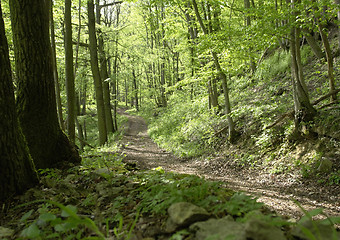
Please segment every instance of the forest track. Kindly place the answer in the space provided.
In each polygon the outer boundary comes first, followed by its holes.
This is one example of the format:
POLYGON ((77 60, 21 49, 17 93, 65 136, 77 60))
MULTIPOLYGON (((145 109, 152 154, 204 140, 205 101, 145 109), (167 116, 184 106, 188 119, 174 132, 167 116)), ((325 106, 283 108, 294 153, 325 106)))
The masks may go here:
POLYGON ((286 174, 274 175, 261 171, 253 169, 240 168, 228 160, 226 156, 221 157, 217 157, 211 160, 197 159, 184 159, 178 158, 172 154, 158 147, 150 138, 147 133, 147 125, 142 117, 128 114, 120 108, 119 113, 127 117, 128 120, 125 126, 125 133, 121 143, 121 153, 125 156, 123 161, 137 164, 138 168, 143 169, 149 169, 161 167, 166 171, 170 171, 185 174, 192 174, 200 176, 210 180, 220 181, 226 183, 228 188, 237 191, 242 191, 257 197, 259 201, 264 203, 272 210, 282 215, 297 219, 304 214, 293 200, 297 200, 305 210, 309 210, 317 208, 323 208, 325 213, 329 216, 340 216, 340 185, 335 185, 331 186, 327 185, 322 185, 315 182, 302 180, 297 176, 286 174))

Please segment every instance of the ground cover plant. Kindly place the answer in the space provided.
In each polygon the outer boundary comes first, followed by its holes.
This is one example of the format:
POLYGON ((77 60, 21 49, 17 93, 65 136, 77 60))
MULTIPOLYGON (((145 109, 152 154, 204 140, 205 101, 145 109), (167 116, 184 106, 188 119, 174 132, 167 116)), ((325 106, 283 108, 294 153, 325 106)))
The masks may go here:
MULTIPOLYGON (((146 171, 127 170, 128 166, 120 161, 116 156, 112 155, 104 160, 99 157, 92 159, 92 163, 73 167, 66 171, 51 169, 40 173, 41 183, 39 187, 30 190, 25 194, 17 198, 16 202, 11 205, 4 217, 5 222, 0 229, 0 235, 4 239, 135 239, 140 234, 151 233, 157 229, 158 233, 149 237, 157 236, 166 239, 174 239, 179 236, 184 239, 192 234, 188 231, 180 230, 171 234, 162 232, 167 218, 167 210, 173 203, 186 201, 205 208, 215 218, 221 218, 228 215, 240 222, 246 222, 254 215, 262 220, 286 230, 287 239, 295 239, 290 233, 296 226, 301 227, 308 239, 321 239, 317 232, 306 227, 302 223, 317 215, 322 214, 322 208, 309 212, 305 211, 305 217, 297 223, 291 222, 271 212, 254 198, 243 193, 230 191, 224 183, 208 181, 196 176, 164 172, 162 168, 146 171), (106 161, 105 168, 98 168, 98 161, 106 161), (150 224, 147 229, 142 229, 145 224, 145 218, 150 224)), ((340 218, 327 218, 322 222, 327 225, 332 225, 340 222, 340 218)), ((315 222, 316 229, 320 228, 320 222, 315 222)))

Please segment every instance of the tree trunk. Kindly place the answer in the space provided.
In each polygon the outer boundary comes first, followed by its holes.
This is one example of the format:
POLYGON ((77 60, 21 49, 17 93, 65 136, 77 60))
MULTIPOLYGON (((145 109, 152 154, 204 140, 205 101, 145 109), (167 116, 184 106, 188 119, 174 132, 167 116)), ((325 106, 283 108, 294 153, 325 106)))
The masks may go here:
MULTIPOLYGON (((333 65, 333 57, 332 52, 329 41, 327 35, 326 31, 324 30, 325 28, 324 24, 320 21, 318 16, 315 17, 315 22, 317 23, 319 32, 321 36, 322 41, 324 46, 327 60, 328 71, 329 85, 329 91, 332 92, 335 90, 334 68, 333 65)), ((333 95, 331 95, 331 100, 332 102, 337 100, 337 95, 335 94, 333 95)))
POLYGON ((63 133, 58 123, 55 92, 53 78, 52 51, 49 36, 49 1, 42 2, 38 0, 9 0, 10 4, 14 49, 16 64, 16 71, 18 79, 17 96, 17 104, 19 120, 37 169, 42 168, 47 168, 66 160, 70 162, 77 163, 81 160, 77 152, 63 133))
POLYGON ((56 54, 56 49, 54 28, 53 11, 53 1, 51 0, 50 17, 50 21, 51 41, 52 54, 53 68, 53 74, 55 86, 56 99, 58 118, 60 126, 63 130, 67 130, 63 119, 62 106, 60 92, 60 87, 59 82, 57 65, 56 54))
POLYGON ((1 1, 0 4, 0 80, 0 111, 2 115, 0 119, 0 190, 0 201, 3 201, 14 195, 19 194, 38 183, 38 179, 32 159, 29 154, 27 144, 21 130, 17 116, 13 86, 11 76, 11 69, 7 42, 1 8, 1 1))
MULTIPOLYGON (((339 22, 340 19, 340 8, 339 10, 340 4, 340 0, 334 0, 334 2, 337 6, 338 4, 337 18, 339 22)), ((338 25, 338 51, 340 51, 340 29, 338 25)))
POLYGON ((91 59, 91 67, 94 81, 96 97, 97 108, 98 122, 99 140, 99 144, 102 145, 106 143, 107 139, 106 120, 105 115, 105 111, 103 95, 103 90, 98 63, 97 45, 97 41, 95 29, 95 22, 94 7, 93 0, 87 0, 88 14, 89 44, 91 59))
POLYGON ((65 48, 65 75, 66 81, 65 81, 67 100, 67 132, 70 140, 74 145, 75 141, 75 133, 76 103, 75 84, 74 79, 73 56, 72 30, 71 15, 71 0, 65 0, 65 36, 64 40, 65 48))
MULTIPOLYGON (((245 22, 246 27, 251 27, 251 19, 249 15, 250 14, 246 12, 249 11, 250 7, 250 1, 248 0, 244 0, 244 7, 246 11, 245 22)), ((254 59, 252 55, 252 51, 253 51, 251 47, 249 49, 249 60, 251 73, 254 74, 256 70, 256 67, 254 59)))
MULTIPOLYGON (((299 131, 301 126, 300 122, 308 122, 312 121, 316 113, 316 111, 311 104, 309 97, 308 90, 304 81, 303 69, 302 68, 300 49, 300 28, 293 26, 291 31, 290 42, 291 58, 292 60, 291 67, 293 86, 294 105, 295 111, 295 123, 296 131, 299 131)), ((296 17, 297 13, 295 9, 294 10, 295 0, 291 0, 292 14, 296 17)))
POLYGON ((306 39, 308 44, 311 48, 313 52, 318 59, 321 59, 325 57, 323 52, 322 50, 316 41, 312 35, 311 37, 311 35, 307 29, 303 29, 304 35, 306 39))
MULTIPOLYGON (((106 55, 104 49, 104 42, 103 37, 101 31, 99 32, 98 41, 98 45, 101 73, 101 77, 103 84, 103 93, 104 105, 105 113, 106 121, 105 119, 107 133, 113 133, 115 132, 113 122, 111 109, 110 94, 110 88, 109 83, 107 80, 109 77, 107 67, 107 62, 106 55)), ((101 14, 99 4, 99 0, 96 0, 96 23, 100 25, 101 23, 101 14)))
POLYGON ((139 111, 139 107, 138 94, 137 80, 136 78, 135 69, 132 70, 133 80, 134 93, 135 103, 136 111, 139 111))
MULTIPOLYGON (((235 142, 237 137, 237 133, 235 129, 235 125, 233 120, 230 114, 231 114, 231 106, 229 96, 229 91, 227 83, 227 78, 220 65, 218 56, 215 52, 211 51, 212 56, 214 60, 215 65, 218 72, 222 81, 222 85, 224 93, 225 107, 225 113, 227 117, 229 132, 229 140, 232 144, 233 143, 235 142)), ((197 19, 201 27, 204 34, 205 35, 209 34, 208 33, 206 28, 199 13, 198 6, 197 8, 196 0, 192 0, 193 5, 197 19)))

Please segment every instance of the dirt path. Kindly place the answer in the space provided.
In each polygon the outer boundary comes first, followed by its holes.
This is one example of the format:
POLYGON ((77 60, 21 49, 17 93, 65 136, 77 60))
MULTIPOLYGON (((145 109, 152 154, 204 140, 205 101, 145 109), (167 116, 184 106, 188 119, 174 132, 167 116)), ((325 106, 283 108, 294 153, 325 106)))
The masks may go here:
POLYGON ((124 161, 136 163, 139 168, 144 169, 150 169, 158 167, 162 167, 165 171, 171 171, 179 173, 193 174, 205 177, 207 179, 222 181, 226 183, 228 187, 236 191, 243 191, 258 197, 259 201, 263 202, 272 209, 279 213, 290 217, 297 218, 302 215, 301 211, 293 201, 292 199, 298 200, 305 209, 324 208, 326 213, 331 216, 340 215, 340 186, 327 186, 317 185, 313 182, 303 182, 296 176, 271 175, 253 170, 237 168, 227 160, 226 157, 216 158, 212 160, 186 160, 180 159, 169 153, 159 148, 147 135, 147 126, 144 120, 140 117, 127 114, 120 109, 120 114, 124 115, 129 118, 126 125, 125 134, 122 141, 122 152, 125 156, 124 161))

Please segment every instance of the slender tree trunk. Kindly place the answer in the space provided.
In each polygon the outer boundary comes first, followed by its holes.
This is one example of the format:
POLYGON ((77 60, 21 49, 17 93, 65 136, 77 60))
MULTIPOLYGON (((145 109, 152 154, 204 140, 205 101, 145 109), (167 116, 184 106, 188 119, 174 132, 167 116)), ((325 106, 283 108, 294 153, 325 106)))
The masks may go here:
MULTIPOLYGON (((252 55, 252 53, 253 49, 251 47, 249 50, 249 57, 250 69, 252 74, 255 73, 256 69, 256 67, 254 59, 252 55)), ((245 20, 245 24, 247 28, 251 27, 251 19, 249 15, 250 14, 246 12, 245 20)), ((248 0, 244 0, 244 6, 247 12, 250 8, 250 1, 248 0)))
POLYGON ((136 77, 135 69, 134 68, 132 72, 133 78, 134 94, 135 99, 135 103, 136 111, 139 111, 139 107, 138 94, 137 80, 136 77))
MULTIPOLYGON (((312 121, 316 113, 316 111, 311 104, 309 97, 308 90, 304 81, 303 69, 302 68, 300 49, 300 28, 293 26, 291 31, 290 42, 290 46, 292 63, 291 64, 293 84, 294 105, 295 111, 295 123, 296 131, 299 131, 301 124, 301 122, 308 122, 312 121)), ((292 13, 295 17, 297 14, 295 7, 296 0, 291 0, 292 13)))
POLYGON ((308 44, 311 48, 313 52, 318 59, 322 59, 326 56, 325 55, 319 45, 314 38, 307 29, 303 29, 304 35, 306 39, 308 44))
POLYGON ((58 117, 59 123, 61 128, 62 128, 65 132, 66 128, 63 118, 62 107, 60 91, 60 87, 58 73, 56 55, 55 33, 53 14, 53 1, 51 0, 50 17, 50 22, 51 42, 52 53, 53 69, 53 75, 55 87, 56 99, 58 117))
POLYGON ((87 3, 88 11, 88 15, 89 21, 88 19, 89 39, 89 44, 91 59, 91 67, 94 81, 96 97, 97 108, 98 122, 99 140, 99 144, 102 145, 107 141, 107 135, 106 124, 105 111, 103 95, 103 90, 98 63, 97 46, 97 41, 95 29, 95 24, 94 5, 93 0, 88 0, 87 3))
POLYGON ((76 103, 75 84, 74 79, 73 56, 72 30, 71 13, 71 0, 65 0, 65 40, 64 38, 65 46, 65 70, 66 84, 67 106, 67 131, 70 141, 75 144, 75 133, 76 103))
POLYGON ((6 200, 14 195, 19 194, 38 183, 38 179, 33 162, 28 149, 27 144, 21 130, 17 116, 12 79, 8 48, 1 8, 1 1, 0 4, 0 80, 0 110, 1 114, 0 123, 0 175, 0 201, 6 200))
POLYGON ((113 107, 114 123, 114 127, 116 131, 118 130, 117 117, 117 106, 118 102, 117 93, 117 73, 118 75, 117 67, 118 61, 117 63, 118 57, 118 53, 116 50, 116 54, 114 59, 113 70, 113 81, 112 85, 113 95, 113 107))
MULTIPOLYGON (((333 63, 333 57, 332 52, 329 41, 327 35, 326 31, 324 30, 325 26, 321 22, 319 19, 319 17, 315 17, 315 20, 318 26, 319 34, 320 32, 321 37, 325 50, 327 61, 328 70, 329 86, 329 91, 332 92, 335 90, 334 68, 333 63)), ((337 95, 335 94, 333 95, 331 95, 331 100, 332 102, 337 100, 337 95)))
MULTIPOLYGON (((227 117, 229 130, 229 139, 231 143, 235 142, 237 137, 237 133, 235 129, 235 125, 233 120, 231 116, 231 106, 229 96, 229 91, 227 83, 227 78, 220 65, 218 56, 215 52, 211 51, 212 57, 213 57, 216 68, 219 73, 220 77, 222 81, 222 85, 224 93, 225 107, 225 112, 227 117)), ((193 5, 195 12, 195 14, 203 32, 206 36, 208 34, 207 30, 205 26, 199 13, 199 11, 197 5, 196 0, 192 0, 193 5)))
POLYGON ((17 96, 18 117, 32 156, 37 169, 42 168, 47 168, 66 160, 70 162, 79 163, 80 159, 79 155, 60 128, 57 115, 55 90, 53 80, 53 63, 51 46, 49 32, 49 17, 50 1, 28 0, 10 0, 11 17, 16 65, 16 71, 18 79, 17 96))
MULTIPOLYGON (((334 2, 337 6, 338 4, 337 18, 339 22, 340 20, 340 0, 334 0, 334 2)), ((340 29, 338 25, 338 51, 340 51, 340 29)))
MULTIPOLYGON (((110 88, 108 80, 109 76, 108 77, 107 62, 106 55, 104 49, 104 42, 103 37, 101 31, 100 32, 98 38, 98 45, 101 73, 101 77, 103 84, 103 96, 104 102, 106 129, 108 133, 112 133, 114 132, 114 128, 111 109, 110 94, 110 88)), ((100 25, 101 23, 101 16, 99 4, 99 0, 96 0, 96 23, 100 25)))
MULTIPOLYGON (((81 22, 82 24, 81 17, 81 0, 79 0, 78 7, 78 24, 77 41, 75 57, 74 72, 74 79, 76 78, 78 67, 79 51, 80 42, 81 34, 81 22)), ((81 94, 80 95, 81 97, 81 94)))

